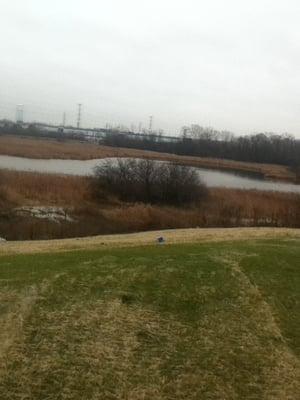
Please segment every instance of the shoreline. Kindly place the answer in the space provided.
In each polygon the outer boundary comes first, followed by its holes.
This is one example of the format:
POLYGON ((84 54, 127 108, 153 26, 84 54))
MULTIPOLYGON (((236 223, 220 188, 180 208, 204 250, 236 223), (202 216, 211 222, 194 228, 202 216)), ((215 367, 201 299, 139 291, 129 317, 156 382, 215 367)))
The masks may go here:
POLYGON ((182 156, 173 154, 127 148, 112 147, 88 143, 84 143, 70 139, 63 141, 45 138, 24 137, 15 135, 0 135, 0 154, 6 156, 11 156, 35 159, 48 160, 52 159, 65 160, 87 160, 108 158, 112 157, 121 158, 140 158, 157 160, 162 161, 176 162, 184 165, 201 168, 213 169, 221 171, 247 172, 260 174, 265 180, 279 182, 297 183, 296 175, 285 166, 273 164, 250 163, 232 160, 187 156, 182 156))

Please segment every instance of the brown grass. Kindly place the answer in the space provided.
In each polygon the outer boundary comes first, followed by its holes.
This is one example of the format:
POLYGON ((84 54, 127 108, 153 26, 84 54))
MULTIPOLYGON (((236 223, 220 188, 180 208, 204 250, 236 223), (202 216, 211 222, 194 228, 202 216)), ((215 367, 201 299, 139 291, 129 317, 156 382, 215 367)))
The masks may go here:
POLYGON ((153 244, 153 233, 66 241, 8 244, 3 246, 22 253, 22 257, 8 257, 1 259, 1 289, 0 338, 5 340, 5 347, 0 340, 0 399, 123 400, 155 399, 160 400, 297 400, 300 392, 298 342, 293 322, 299 320, 297 312, 298 286, 290 281, 297 281, 297 257, 299 253, 299 231, 261 229, 191 230, 156 232, 165 235, 171 243, 229 240, 227 244, 199 246, 172 246, 101 251, 105 246, 153 244), (85 248, 84 252, 57 254, 50 253, 32 257, 23 256, 27 252, 67 250, 72 242, 75 248, 85 248), (264 239, 271 238, 290 238, 284 241, 237 243, 232 240, 264 239), (92 248, 99 251, 86 251, 92 248))
POLYGON ((161 236, 165 237, 167 244, 196 243, 214 242, 233 241, 275 239, 300 239, 300 230, 287 228, 210 228, 200 229, 179 229, 154 231, 128 234, 116 235, 104 235, 80 238, 52 240, 7 242, 0 245, 0 255, 44 253, 52 252, 71 251, 83 249, 96 249, 116 247, 130 247, 152 245, 156 244, 156 239, 161 236))
POLYGON ((48 205, 71 206, 77 205, 88 202, 91 196, 89 180, 83 177, 78 177, 59 175, 43 174, 28 172, 21 172, 4 170, 0 170, 0 188, 2 195, 0 198, 0 206, 11 205, 19 206, 28 205, 48 205))
POLYGON ((199 203, 189 207, 179 208, 167 206, 123 203, 104 195, 101 204, 94 198, 91 183, 91 178, 53 175, 45 175, 36 173, 8 171, 0 171, 0 235, 10 240, 63 238, 116 233, 126 233, 153 230, 204 227, 272 226, 277 227, 300 227, 300 196, 295 194, 273 192, 249 191, 225 189, 210 189, 208 198, 199 203), (61 207, 75 222, 62 221, 58 223, 18 214, 15 208, 23 206, 52 206, 61 207))
POLYGON ((18 136, 12 136, 4 135, 0 137, 0 154, 5 155, 43 159, 73 159, 84 160, 109 157, 124 157, 147 158, 158 160, 174 161, 184 165, 189 165, 198 167, 260 173, 266 178, 290 181, 296 181, 296 174, 284 166, 269 164, 249 163, 222 159, 181 156, 165 153, 132 149, 111 147, 93 144, 79 142, 74 140, 62 141, 39 138, 26 138, 18 136))
MULTIPOLYGON (((219 356, 236 350, 236 338, 242 335, 243 351, 246 360, 251 360, 251 353, 256 355, 260 364, 264 364, 262 371, 262 385, 265 399, 292 399, 294 394, 300 390, 296 375, 299 370, 299 362, 286 345, 268 341, 268 346, 263 346, 256 334, 243 332, 241 327, 246 327, 250 317, 253 332, 257 331, 265 338, 278 336, 278 328, 272 324, 272 315, 262 299, 252 292, 252 287, 240 285, 239 288, 243 301, 238 303, 239 309, 248 311, 247 315, 241 316, 239 320, 232 314, 225 321, 220 321, 220 316, 204 320, 195 334, 189 327, 175 320, 168 315, 163 318, 159 314, 141 307, 128 307, 118 300, 110 301, 99 301, 89 306, 85 304, 75 304, 68 310, 53 311, 47 315, 40 310, 39 318, 43 323, 44 335, 55 333, 50 345, 49 341, 39 348, 39 357, 32 358, 23 351, 23 367, 16 372, 17 386, 23 389, 23 395, 30 395, 29 387, 33 387, 31 395, 35 398, 42 394, 46 396, 48 387, 43 388, 43 382, 47 376, 51 377, 62 368, 62 362, 58 355, 63 347, 71 361, 68 369, 64 369, 64 383, 60 398, 66 399, 78 392, 80 385, 91 388, 91 399, 103 398, 104 384, 108 393, 113 392, 113 396, 108 398, 138 400, 143 398, 168 399, 198 399, 200 393, 204 394, 209 386, 216 398, 232 399, 237 398, 234 386, 235 377, 230 377, 227 383, 216 374, 210 373, 193 364, 195 356, 183 361, 178 374, 172 383, 160 372, 182 343, 182 337, 193 342, 197 336, 196 355, 202 350, 211 350, 210 370, 216 371, 227 364, 219 356), (115 386, 111 388, 104 379, 108 375, 114 374, 115 386), (77 365, 88 366, 90 373, 86 373, 82 383, 82 371, 77 365), (76 340, 76 345, 68 347, 69 335, 76 340), (159 342, 164 342, 163 351, 157 352, 156 347, 159 342), (142 351, 147 352, 147 357, 137 357, 142 351), (249 316, 249 304, 256 306, 249 316), (225 333, 224 337, 220 336, 219 332, 225 333), (134 384, 131 379, 134 375, 134 384)), ((13 359, 18 359, 15 349, 25 347, 22 343, 14 342, 8 354, 13 359)))
POLYGON ((118 206, 109 209, 103 210, 103 215, 113 222, 123 225, 130 231, 137 231, 155 229, 164 229, 196 227, 229 226, 294 226, 299 223, 300 203, 300 196, 292 194, 222 189, 212 189, 208 198, 197 206, 186 208, 165 207, 138 204, 118 206))
POLYGON ((0 377, 5 371, 4 367, 7 361, 7 356, 17 340, 22 336, 23 322, 28 316, 30 314, 31 308, 37 297, 36 287, 32 287, 27 293, 20 293, 9 290, 5 290, 1 289, 0 296, 0 300, 1 304, 6 311, 4 314, 0 315, 0 377))

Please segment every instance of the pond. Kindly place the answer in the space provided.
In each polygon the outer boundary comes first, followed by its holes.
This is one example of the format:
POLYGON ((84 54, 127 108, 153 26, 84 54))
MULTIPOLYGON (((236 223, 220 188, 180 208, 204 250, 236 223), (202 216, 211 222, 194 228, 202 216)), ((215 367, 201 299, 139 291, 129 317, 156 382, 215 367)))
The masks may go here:
MULTIPOLYGON (((31 171, 43 173, 48 173, 74 175, 86 176, 92 174, 94 167, 103 163, 107 160, 116 160, 113 158, 86 160, 62 160, 54 159, 46 160, 15 157, 0 155, 0 169, 6 169, 22 171, 31 171)), ((300 193, 300 185, 290 183, 270 181, 263 180, 257 176, 253 176, 246 174, 237 173, 230 171, 220 171, 200 168, 196 168, 203 182, 209 187, 219 187, 243 189, 250 189, 300 193)))

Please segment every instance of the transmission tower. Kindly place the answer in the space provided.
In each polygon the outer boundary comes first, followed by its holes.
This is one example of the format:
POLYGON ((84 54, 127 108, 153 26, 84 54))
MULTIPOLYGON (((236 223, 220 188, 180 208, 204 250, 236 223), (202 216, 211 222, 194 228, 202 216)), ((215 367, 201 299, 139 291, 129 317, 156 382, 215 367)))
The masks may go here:
POLYGON ((66 112, 64 112, 63 115, 62 127, 65 127, 66 123, 66 112))
POLYGON ((77 128, 80 128, 81 120, 81 115, 82 105, 80 102, 78 105, 78 109, 77 124, 77 128))
POLYGON ((153 118, 152 114, 149 118, 149 132, 152 132, 153 124, 153 118))
POLYGON ((24 111, 24 105, 22 104, 18 104, 16 107, 16 123, 20 123, 21 124, 23 123, 24 111))

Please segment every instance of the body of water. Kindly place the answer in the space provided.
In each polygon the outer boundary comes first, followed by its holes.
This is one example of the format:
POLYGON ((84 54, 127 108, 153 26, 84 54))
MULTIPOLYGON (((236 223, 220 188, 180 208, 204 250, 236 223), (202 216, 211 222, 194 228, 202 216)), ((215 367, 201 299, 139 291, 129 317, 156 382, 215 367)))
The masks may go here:
MULTIPOLYGON (((108 159, 78 160, 64 160, 54 159, 48 160, 23 158, 0 155, 0 169, 8 169, 12 170, 60 174, 87 176, 93 174, 93 169, 107 160, 116 160, 112 158, 108 159)), ((203 182, 209 187, 219 187, 243 189, 252 189, 270 191, 276 191, 300 193, 300 185, 289 183, 269 181, 264 180, 257 177, 253 177, 238 173, 213 170, 208 169, 196 168, 203 182)))

